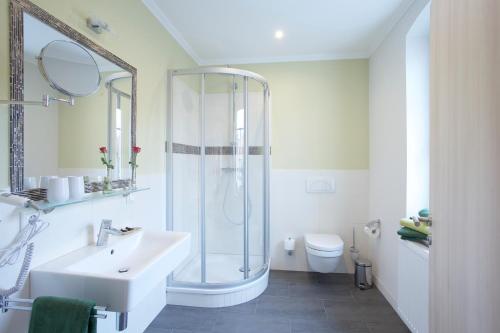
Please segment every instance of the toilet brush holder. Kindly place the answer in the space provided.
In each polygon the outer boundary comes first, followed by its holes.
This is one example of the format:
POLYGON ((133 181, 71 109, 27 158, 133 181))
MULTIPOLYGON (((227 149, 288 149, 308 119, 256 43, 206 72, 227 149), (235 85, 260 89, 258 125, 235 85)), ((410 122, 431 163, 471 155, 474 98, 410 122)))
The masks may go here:
POLYGON ((351 259, 352 259, 354 263, 359 257, 360 256, 359 251, 356 247, 355 226, 354 228, 353 226, 352 235, 353 238, 352 243, 353 244, 350 248, 350 253, 351 259))
POLYGON ((350 249, 350 254, 351 258, 353 261, 354 262, 359 258, 360 254, 359 255, 359 250, 353 246, 351 246, 350 249))

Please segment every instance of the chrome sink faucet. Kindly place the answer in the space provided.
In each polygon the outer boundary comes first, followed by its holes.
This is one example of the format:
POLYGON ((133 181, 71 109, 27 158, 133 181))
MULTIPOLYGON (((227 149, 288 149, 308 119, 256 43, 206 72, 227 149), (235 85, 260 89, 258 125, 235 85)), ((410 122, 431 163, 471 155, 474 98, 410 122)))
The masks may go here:
POLYGON ((95 246, 106 246, 108 241, 109 235, 114 235, 121 236, 129 234, 135 231, 141 229, 139 228, 133 228, 117 229, 112 227, 112 220, 107 219, 103 219, 101 223, 97 241, 95 246))

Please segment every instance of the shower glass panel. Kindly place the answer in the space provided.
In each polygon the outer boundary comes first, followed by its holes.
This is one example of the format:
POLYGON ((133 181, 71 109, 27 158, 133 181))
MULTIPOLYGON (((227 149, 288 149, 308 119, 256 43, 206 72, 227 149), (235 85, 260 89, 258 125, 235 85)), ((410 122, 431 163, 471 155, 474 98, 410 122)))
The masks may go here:
POLYGON ((205 75, 205 97, 204 101, 205 119, 205 205, 206 283, 222 283, 243 280, 244 249, 242 245, 244 240, 244 166, 242 162, 244 158, 243 132, 245 126, 241 122, 243 114, 243 78, 229 75, 209 74, 205 75), (227 268, 223 270, 219 269, 222 265, 227 268))
POLYGON ((201 240, 200 197, 201 159, 200 155, 201 135, 201 75, 173 76, 171 83, 172 92, 176 99, 170 99, 172 106, 172 111, 170 115, 169 123, 175 123, 175 126, 171 127, 171 142, 175 143, 170 146, 167 163, 171 170, 171 182, 168 188, 169 196, 169 207, 175 207, 175 209, 169 208, 167 212, 171 225, 171 230, 182 231, 191 233, 191 247, 190 256, 173 273, 173 279, 198 284, 201 280, 201 240))
POLYGON ((264 240, 265 220, 266 222, 265 213, 266 198, 261 194, 265 192, 265 183, 264 172, 265 168, 264 149, 265 127, 264 92, 263 85, 254 80, 248 80, 248 101, 247 105, 248 115, 248 144, 249 148, 248 159, 248 195, 249 209, 248 220, 249 266, 249 276, 253 276, 259 272, 265 265, 265 244, 264 240))
POLYGON ((190 70, 172 71, 169 75, 169 102, 167 160, 167 183, 168 221, 167 226, 169 230, 191 232, 192 244, 190 256, 168 279, 169 286, 188 286, 192 287, 217 286, 236 286, 261 276, 268 270, 269 259, 268 252, 268 199, 269 174, 268 93, 267 81, 253 73, 234 69, 209 67, 190 70))

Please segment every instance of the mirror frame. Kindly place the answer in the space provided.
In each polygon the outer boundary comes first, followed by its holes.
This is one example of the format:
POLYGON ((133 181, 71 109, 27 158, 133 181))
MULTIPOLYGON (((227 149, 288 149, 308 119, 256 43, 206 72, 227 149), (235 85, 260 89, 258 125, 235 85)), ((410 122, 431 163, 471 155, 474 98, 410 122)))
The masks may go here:
MULTIPOLYGON (((97 44, 87 37, 39 7, 27 0, 10 0, 10 21, 9 25, 10 43, 10 100, 24 100, 24 15, 25 13, 30 15, 70 38, 75 42, 88 49, 98 54, 132 74, 131 109, 131 146, 136 145, 137 87, 137 69, 126 62, 109 51, 97 44)), ((9 147, 10 151, 9 172, 11 192, 18 192, 23 190, 24 174, 24 109, 23 105, 10 105, 10 111, 9 128, 10 133, 9 137, 10 141, 9 147)))

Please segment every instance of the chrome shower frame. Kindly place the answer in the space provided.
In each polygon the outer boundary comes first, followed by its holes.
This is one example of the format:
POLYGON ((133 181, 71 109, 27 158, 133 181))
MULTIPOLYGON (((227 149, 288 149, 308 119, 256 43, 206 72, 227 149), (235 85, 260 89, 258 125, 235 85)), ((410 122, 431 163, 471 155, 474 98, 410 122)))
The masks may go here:
POLYGON ((244 161, 244 245, 244 261, 243 266, 244 280, 227 283, 206 283, 206 249, 205 210, 204 195, 200 195, 200 229, 201 281, 198 283, 175 281, 172 274, 167 278, 168 287, 182 287, 206 289, 221 289, 242 286, 259 279, 268 272, 270 263, 269 233, 270 217, 269 201, 270 197, 270 155, 271 151, 270 144, 270 89, 267 81, 263 76, 249 71, 226 67, 200 67, 192 69, 169 70, 167 76, 167 118, 165 150, 166 154, 166 204, 167 230, 173 230, 173 212, 174 208, 173 201, 173 112, 173 80, 174 76, 193 75, 199 75, 201 80, 200 84, 201 90, 200 97, 201 101, 200 114, 201 139, 200 146, 200 193, 204 193, 205 178, 205 79, 207 74, 219 74, 243 78, 244 94, 243 99, 245 115, 244 150, 245 148, 244 161), (247 125, 248 121, 248 79, 252 79, 261 84, 263 88, 264 138, 263 166, 264 170, 263 185, 263 253, 264 264, 259 268, 259 272, 250 276, 249 258, 250 252, 249 246, 248 161, 249 146, 247 125))

